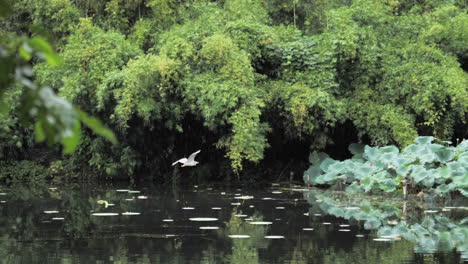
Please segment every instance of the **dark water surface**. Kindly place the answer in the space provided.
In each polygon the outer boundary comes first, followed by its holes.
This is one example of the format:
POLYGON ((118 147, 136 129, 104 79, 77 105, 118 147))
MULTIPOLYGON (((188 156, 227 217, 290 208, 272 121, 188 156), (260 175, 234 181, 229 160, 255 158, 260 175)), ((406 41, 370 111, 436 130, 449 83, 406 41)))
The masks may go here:
POLYGON ((127 186, 77 184, 73 186, 52 188, 1 188, 0 193, 0 263, 239 263, 244 264, 259 263, 462 263, 468 256, 468 215, 466 200, 436 201, 405 203, 398 198, 383 198, 311 189, 307 191, 297 186, 275 186, 260 189, 219 186, 192 186, 188 188, 154 187, 149 185, 127 186), (92 214, 116 213, 108 216, 92 214))

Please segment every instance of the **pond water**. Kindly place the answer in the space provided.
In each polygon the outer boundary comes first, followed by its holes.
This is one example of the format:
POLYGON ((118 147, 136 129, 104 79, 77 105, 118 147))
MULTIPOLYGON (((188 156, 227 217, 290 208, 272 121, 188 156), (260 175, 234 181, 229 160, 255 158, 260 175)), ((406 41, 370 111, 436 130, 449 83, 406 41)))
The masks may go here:
POLYGON ((191 186, 187 188, 155 187, 148 185, 127 186, 81 184, 72 186, 52 188, 3 187, 0 191, 0 262, 5 263, 243 263, 461 263, 468 258, 468 215, 466 199, 453 199, 449 201, 404 202, 397 198, 387 197, 383 198, 313 189, 307 190, 297 186, 273 186, 266 188, 229 187, 221 185, 213 186, 191 186))

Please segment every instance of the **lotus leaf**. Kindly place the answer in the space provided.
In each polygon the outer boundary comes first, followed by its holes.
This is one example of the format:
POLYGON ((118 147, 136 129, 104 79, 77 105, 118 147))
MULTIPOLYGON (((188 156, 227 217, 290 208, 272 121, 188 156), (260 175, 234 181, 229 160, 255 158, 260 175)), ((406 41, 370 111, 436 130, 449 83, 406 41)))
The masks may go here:
POLYGON ((316 177, 315 178, 314 180, 315 184, 320 184, 318 185, 322 184, 324 184, 327 182, 324 180, 324 176, 322 175, 320 175, 316 177))
POLYGON ((413 170, 412 175, 414 179, 414 182, 417 183, 421 182, 425 177, 429 176, 429 174, 427 170, 424 167, 420 166, 415 167, 413 170))
POLYGON ((316 166, 311 166, 304 174, 304 181, 307 181, 308 179, 312 182, 315 177, 319 176, 322 172, 319 165, 314 165, 316 166))
POLYGON ((313 164, 318 164, 322 162, 324 160, 329 157, 326 153, 320 152, 312 152, 309 156, 309 162, 313 164))
POLYGON ((339 161, 334 160, 330 158, 326 158, 321 162, 320 167, 324 172, 327 172, 328 171, 328 167, 333 164, 337 163, 339 161))
POLYGON ((370 229, 376 229, 380 227, 381 225, 381 221, 380 221, 376 218, 371 218, 367 220, 364 224, 364 228, 370 230, 368 229, 372 230, 370 229))
POLYGON ((397 147, 393 146, 385 146, 387 147, 382 147, 377 150, 382 154, 385 153, 392 153, 397 154, 399 153, 399 149, 397 147))
POLYGON ((392 192, 396 189, 397 185, 398 184, 395 184, 394 180, 388 178, 386 179, 380 180, 378 183, 380 184, 378 185, 380 189, 386 192, 392 192))
POLYGON ((452 184, 443 184, 438 186, 435 190, 436 193, 440 195, 443 194, 447 193, 455 188, 455 184, 451 183, 452 184))
POLYGON ((456 146, 456 150, 460 152, 468 152, 468 140, 463 140, 461 143, 456 146))
POLYGON ((425 177, 422 182, 426 187, 432 187, 434 184, 434 179, 436 178, 432 177, 425 177))
POLYGON ((450 149, 446 148, 441 148, 435 151, 434 152, 438 161, 442 163, 446 163, 450 161, 455 157, 455 153, 450 149))
POLYGON ((344 217, 345 213, 345 212, 342 208, 338 207, 335 206, 335 207, 330 208, 328 211, 328 213, 332 214, 338 217, 344 217))
POLYGON ((422 136, 420 137, 416 137, 415 142, 416 144, 420 144, 422 145, 431 143, 435 138, 431 136, 422 136))
POLYGON ((331 173, 340 174, 344 172, 345 168, 345 164, 342 162, 336 162, 328 166, 328 170, 330 174, 331 173))
POLYGON ((325 183, 330 183, 334 182, 337 178, 337 174, 333 172, 329 172, 322 175, 322 178, 325 183))
MULTIPOLYGON (((366 192, 379 190, 387 192, 393 192, 397 190, 403 177, 407 177, 420 188, 435 188, 435 194, 442 195, 448 192, 460 191, 465 196, 468 192, 468 151, 464 150, 468 147, 467 139, 463 141, 456 147, 446 146, 434 143, 435 137, 417 137, 414 144, 408 146, 400 153, 395 146, 379 147, 363 146, 358 144, 349 145, 349 150, 354 154, 354 158, 339 162, 323 154, 320 164, 313 163, 305 175, 321 175, 322 171, 327 172, 312 181, 316 184, 334 183, 338 179, 346 179, 346 183, 351 183, 358 179, 362 185, 353 185, 346 188, 347 192, 355 192, 361 190, 366 192)), ((320 160, 317 153, 313 153, 315 162, 320 160)))
POLYGON ((365 145, 362 144, 352 143, 348 148, 349 151, 354 155, 362 158, 364 151, 365 145))
POLYGON ((387 152, 381 155, 380 156, 378 160, 380 162, 385 165, 389 165, 394 163, 394 160, 396 160, 399 154, 391 152, 387 152))
POLYGON ((468 152, 466 152, 462 154, 458 157, 458 162, 462 163, 462 166, 467 167, 468 167, 468 152))

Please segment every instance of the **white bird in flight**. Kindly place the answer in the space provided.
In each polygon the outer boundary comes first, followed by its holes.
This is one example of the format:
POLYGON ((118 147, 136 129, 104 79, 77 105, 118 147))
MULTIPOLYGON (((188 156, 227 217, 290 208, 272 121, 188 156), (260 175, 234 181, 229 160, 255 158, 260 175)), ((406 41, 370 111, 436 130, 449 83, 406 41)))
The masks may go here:
POLYGON ((193 166, 194 166, 198 164, 200 162, 196 161, 195 160, 195 156, 202 150, 199 150, 193 153, 187 158, 183 158, 174 162, 172 165, 173 166, 177 164, 178 163, 182 163, 182 166, 180 167, 193 166))

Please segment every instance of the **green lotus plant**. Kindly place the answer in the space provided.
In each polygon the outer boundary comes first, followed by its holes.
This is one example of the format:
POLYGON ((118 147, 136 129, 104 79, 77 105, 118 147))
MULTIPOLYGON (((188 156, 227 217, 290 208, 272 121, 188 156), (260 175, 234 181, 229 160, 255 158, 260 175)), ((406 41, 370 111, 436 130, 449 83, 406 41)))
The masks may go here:
POLYGON ((437 195, 441 195, 451 192, 459 192, 463 195, 468 197, 468 140, 464 140, 456 146, 451 146, 445 141, 440 141, 433 137, 416 137, 414 143, 401 150, 394 146, 376 147, 364 146, 360 144, 350 144, 349 149, 353 155, 351 159, 340 161, 334 160, 324 153, 313 152, 309 158, 311 166, 304 174, 304 180, 306 184, 321 185, 345 184, 349 190, 362 190, 366 192, 375 191, 394 192, 400 189, 412 188, 416 190, 429 189, 437 195))

